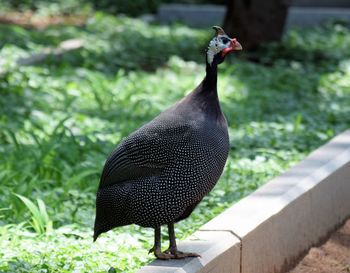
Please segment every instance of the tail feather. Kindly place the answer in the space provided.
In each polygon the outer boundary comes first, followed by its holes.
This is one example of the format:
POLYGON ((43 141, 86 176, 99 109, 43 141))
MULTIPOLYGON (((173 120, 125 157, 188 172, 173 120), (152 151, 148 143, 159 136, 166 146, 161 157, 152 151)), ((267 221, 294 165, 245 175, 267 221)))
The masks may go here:
POLYGON ((97 239, 99 235, 99 233, 98 235, 95 231, 93 237, 93 241, 94 243, 97 239))
POLYGON ((132 224, 132 222, 128 218, 126 214, 126 210, 125 205, 127 197, 129 185, 125 183, 123 184, 118 184, 103 188, 98 190, 96 200, 96 215, 94 229, 93 241, 95 242, 99 235, 112 229, 116 227, 121 226, 132 224))
POLYGON ((93 241, 94 242, 96 241, 100 234, 101 235, 103 233, 108 231, 114 228, 114 226, 109 224, 102 220, 98 218, 98 213, 96 216, 94 228, 93 241))

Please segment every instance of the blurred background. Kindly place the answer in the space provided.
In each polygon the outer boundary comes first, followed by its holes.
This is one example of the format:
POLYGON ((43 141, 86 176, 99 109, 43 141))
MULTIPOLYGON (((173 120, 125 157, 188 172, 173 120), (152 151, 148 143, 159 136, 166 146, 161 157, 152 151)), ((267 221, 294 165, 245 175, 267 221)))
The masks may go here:
POLYGON ((136 0, 84 0, 38 1, 0 0, 0 272, 133 272, 152 259, 145 250, 152 247, 153 231, 133 226, 119 228, 101 237, 96 243, 92 244, 95 193, 105 158, 120 140, 194 89, 205 76, 205 49, 213 35, 212 24, 221 25, 232 36, 238 39, 244 48, 244 52, 231 54, 219 70, 219 97, 229 125, 231 150, 223 175, 214 190, 203 201, 189 218, 176 226, 178 237, 183 239, 226 208, 305 157, 310 152, 350 126, 350 2, 346 0, 271 0, 267 1, 249 0, 212 1, 136 0))

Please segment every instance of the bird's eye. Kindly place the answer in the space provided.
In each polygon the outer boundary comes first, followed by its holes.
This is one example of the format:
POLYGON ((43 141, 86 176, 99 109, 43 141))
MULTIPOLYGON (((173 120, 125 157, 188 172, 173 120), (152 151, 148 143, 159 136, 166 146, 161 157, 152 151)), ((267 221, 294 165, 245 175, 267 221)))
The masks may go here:
POLYGON ((223 39, 222 37, 222 41, 225 45, 226 44, 231 41, 230 40, 230 39, 224 37, 223 39))

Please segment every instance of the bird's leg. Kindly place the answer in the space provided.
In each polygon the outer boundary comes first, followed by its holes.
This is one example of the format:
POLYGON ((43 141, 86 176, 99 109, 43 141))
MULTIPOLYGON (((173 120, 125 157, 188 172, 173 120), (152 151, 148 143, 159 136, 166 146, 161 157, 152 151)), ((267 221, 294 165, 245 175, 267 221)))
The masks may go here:
POLYGON ((199 254, 195 253, 190 253, 182 252, 177 249, 175 233, 174 229, 174 225, 173 223, 169 223, 168 226, 169 240, 170 244, 168 249, 164 252, 167 253, 171 254, 174 256, 173 259, 180 259, 188 257, 201 257, 199 254))
POLYGON ((155 227, 155 240, 154 245, 149 251, 149 253, 153 252, 155 256, 159 259, 166 260, 175 258, 173 254, 164 252, 164 254, 161 250, 161 227, 157 227, 156 229, 155 227))

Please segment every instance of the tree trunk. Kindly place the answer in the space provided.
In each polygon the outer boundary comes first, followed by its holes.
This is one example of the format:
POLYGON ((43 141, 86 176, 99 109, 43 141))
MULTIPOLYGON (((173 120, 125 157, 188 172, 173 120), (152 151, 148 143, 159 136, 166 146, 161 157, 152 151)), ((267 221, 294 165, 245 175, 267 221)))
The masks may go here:
POLYGON ((288 9, 288 1, 284 0, 229 0, 227 12, 224 23, 224 28, 227 33, 235 37, 241 42, 244 49, 255 49, 264 42, 275 41, 279 41, 282 36, 288 9))

